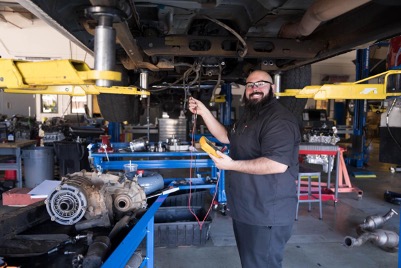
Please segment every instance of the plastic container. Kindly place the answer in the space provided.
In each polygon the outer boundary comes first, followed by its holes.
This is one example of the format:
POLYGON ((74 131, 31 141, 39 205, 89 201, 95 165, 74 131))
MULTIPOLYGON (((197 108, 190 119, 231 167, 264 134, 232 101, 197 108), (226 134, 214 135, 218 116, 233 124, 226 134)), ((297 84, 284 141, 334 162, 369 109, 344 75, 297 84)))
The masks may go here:
MULTIPOLYGON (((195 246, 204 245, 208 239, 210 226, 212 220, 210 216, 208 216, 203 225, 201 231, 198 223, 187 207, 160 207, 154 217, 155 222, 154 227, 154 246, 159 247, 195 246)), ((191 207, 201 222, 206 214, 205 210, 200 207, 191 207)), ((146 236, 144 240, 141 244, 142 248, 146 246, 146 236)))
POLYGON ((54 180, 54 153, 52 147, 35 147, 22 150, 22 156, 24 168, 25 187, 31 188, 35 187, 45 180, 54 180))
POLYGON ((128 179, 132 180, 134 176, 135 176, 137 171, 138 165, 133 163, 123 164, 124 172, 125 174, 128 179))
POLYGON ((134 172, 136 173, 138 166, 139 165, 132 163, 128 163, 130 164, 124 164, 124 172, 126 173, 130 172, 134 172))

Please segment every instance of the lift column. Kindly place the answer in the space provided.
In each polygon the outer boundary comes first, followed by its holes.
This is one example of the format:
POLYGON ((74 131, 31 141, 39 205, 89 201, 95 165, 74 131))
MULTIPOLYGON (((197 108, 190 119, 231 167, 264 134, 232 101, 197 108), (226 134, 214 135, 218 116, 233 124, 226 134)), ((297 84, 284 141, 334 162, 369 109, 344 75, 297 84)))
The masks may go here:
POLYGON ((232 87, 230 83, 224 83, 221 88, 220 96, 221 95, 225 95, 225 101, 220 107, 220 123, 224 125, 225 126, 229 126, 232 124, 231 119, 231 115, 232 95, 232 87))
MULTIPOLYGON (((364 166, 367 162, 369 157, 365 143, 365 137, 364 128, 366 124, 367 102, 366 100, 355 100, 354 103, 353 133, 352 138, 352 149, 350 157, 349 155, 348 163, 354 166, 359 168, 364 166)), ((369 54, 370 48, 357 50, 356 61, 356 81, 369 77, 369 54)))

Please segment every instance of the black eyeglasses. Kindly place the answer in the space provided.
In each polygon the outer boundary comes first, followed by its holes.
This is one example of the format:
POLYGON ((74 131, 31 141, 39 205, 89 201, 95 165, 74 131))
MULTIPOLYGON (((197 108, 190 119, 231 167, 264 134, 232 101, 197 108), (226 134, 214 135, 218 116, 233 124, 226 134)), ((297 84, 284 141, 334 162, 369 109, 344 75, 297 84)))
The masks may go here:
POLYGON ((265 81, 261 80, 261 81, 254 82, 250 82, 246 83, 246 87, 247 89, 250 88, 259 88, 264 86, 268 84, 271 85, 273 85, 273 83, 269 81, 265 81))

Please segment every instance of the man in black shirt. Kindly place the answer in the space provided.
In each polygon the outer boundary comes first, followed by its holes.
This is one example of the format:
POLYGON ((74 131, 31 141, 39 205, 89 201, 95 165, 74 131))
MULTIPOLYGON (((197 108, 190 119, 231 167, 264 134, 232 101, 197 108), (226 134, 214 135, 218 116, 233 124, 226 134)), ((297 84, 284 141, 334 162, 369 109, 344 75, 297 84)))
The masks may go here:
POLYGON ((231 130, 227 130, 212 114, 202 102, 193 98, 189 99, 189 111, 201 116, 212 135, 222 143, 230 144, 229 156, 217 151, 220 157, 210 156, 218 168, 226 171, 226 181, 227 205, 228 211, 233 221, 233 227, 241 262, 243 268, 276 267, 281 267, 285 245, 290 238, 295 215, 297 199, 296 194, 296 181, 299 170, 298 159, 299 144, 301 140, 298 122, 294 115, 279 103, 273 95, 274 87, 271 76, 263 71, 254 71, 247 78, 244 98, 245 102, 245 112, 231 130))

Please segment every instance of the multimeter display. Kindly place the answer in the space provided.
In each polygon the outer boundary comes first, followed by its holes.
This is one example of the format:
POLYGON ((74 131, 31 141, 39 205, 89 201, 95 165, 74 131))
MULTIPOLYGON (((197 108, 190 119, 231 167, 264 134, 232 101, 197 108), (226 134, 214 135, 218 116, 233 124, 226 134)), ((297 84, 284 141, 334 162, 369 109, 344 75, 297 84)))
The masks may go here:
POLYGON ((204 136, 202 136, 199 141, 202 149, 203 150, 208 153, 213 155, 213 156, 221 158, 222 157, 215 152, 218 150, 220 150, 204 136))

